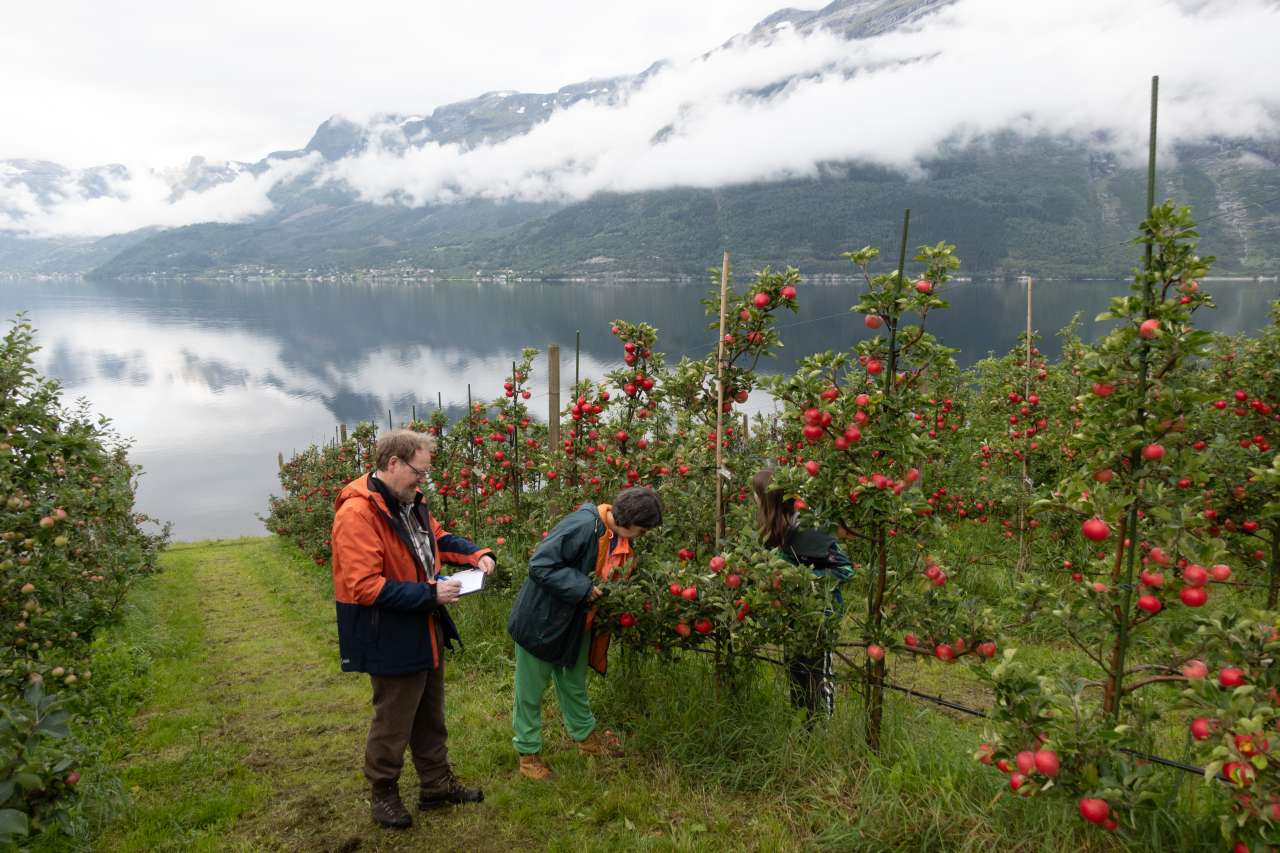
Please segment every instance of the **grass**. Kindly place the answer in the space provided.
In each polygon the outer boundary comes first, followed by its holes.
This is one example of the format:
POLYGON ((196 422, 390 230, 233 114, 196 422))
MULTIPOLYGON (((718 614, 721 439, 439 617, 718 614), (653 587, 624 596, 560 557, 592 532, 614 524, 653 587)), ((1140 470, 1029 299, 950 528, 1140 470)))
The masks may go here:
MULTIPOLYGON (((982 723, 895 695, 887 697, 884 759, 863 748, 858 695, 842 690, 835 719, 809 732, 787 705, 785 684, 769 666, 749 669, 736 692, 716 691, 708 663, 693 655, 675 664, 618 654, 607 678, 590 680, 597 717, 626 737, 628 757, 613 761, 580 757, 560 727, 552 693, 547 696, 546 758, 558 775, 550 783, 534 784, 517 775, 509 722, 513 661, 505 627, 509 594, 479 596, 452 607, 468 648, 451 657, 447 674, 451 757, 461 777, 485 789, 485 803, 423 815, 403 834, 376 828, 371 821, 361 761, 370 712, 368 678, 338 671, 330 576, 274 537, 175 546, 162 557, 163 572, 139 586, 125 622, 102 644, 94 679, 118 686, 115 707, 135 710, 130 723, 102 727, 101 770, 84 780, 88 798, 77 847, 96 850, 607 850, 1095 850, 1122 849, 1122 840, 1085 826, 1068 805, 1045 799, 1018 803, 1006 794, 1001 775, 978 767, 971 757, 982 723)), ((962 668, 922 664, 901 665, 893 679, 980 705, 983 698, 962 668)), ((1187 822, 1154 826, 1164 850, 1219 843, 1214 827, 1187 822)), ((401 790, 410 795, 417 783, 407 761, 401 790)))

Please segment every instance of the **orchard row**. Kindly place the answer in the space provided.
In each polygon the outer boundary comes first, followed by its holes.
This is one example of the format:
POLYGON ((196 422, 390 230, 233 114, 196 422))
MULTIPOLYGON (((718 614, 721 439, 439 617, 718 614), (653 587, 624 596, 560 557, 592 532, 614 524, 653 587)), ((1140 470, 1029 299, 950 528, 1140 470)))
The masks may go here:
MULTIPOLYGON (((879 273, 875 248, 847 253, 865 284, 854 310, 876 335, 843 351, 810 355, 788 376, 760 372, 781 341, 776 318, 803 299, 798 272, 765 270, 721 301, 718 287, 704 302, 713 332, 707 356, 667 365, 654 327, 620 320, 612 324, 624 367, 577 383, 562 411, 558 440, 529 412, 535 351, 526 349, 496 394, 451 423, 440 413, 412 426, 440 437, 431 472, 433 511, 451 527, 499 548, 501 570, 517 582, 530 549, 560 515, 583 501, 606 501, 627 484, 650 485, 662 493, 668 519, 630 578, 618 578, 598 617, 626 645, 655 654, 705 647, 730 677, 740 662, 792 649, 856 648, 866 693, 867 741, 879 750, 883 686, 896 656, 974 662, 993 692, 992 725, 976 756, 1007 772, 1011 796, 1072 796, 1083 818, 1108 830, 1136 832, 1170 783, 1159 770, 1124 753, 1186 724, 1197 761, 1230 781, 1209 791, 1227 839, 1247 844, 1280 843, 1280 778, 1268 753, 1280 713, 1274 619, 1280 569, 1280 306, 1259 337, 1217 336, 1195 326, 1213 299, 1200 285, 1213 259, 1198 256, 1190 212, 1166 203, 1143 222, 1137 242, 1151 246, 1151 260, 1098 320, 1109 325, 1097 344, 1084 343, 1076 320, 1061 331, 1063 357, 1051 362, 1026 335, 1014 350, 961 372, 948 348, 928 331, 960 265, 952 245, 921 246, 911 268, 879 273), (763 465, 776 466, 774 482, 800 500, 804 521, 838 530, 855 564, 855 575, 840 591, 759 547, 747 483, 763 465), (1011 648, 1033 636, 1054 636, 1063 646, 1051 671, 1028 666, 1011 648), (749 421, 736 409, 762 388, 778 402, 774 414, 749 421)), ((365 425, 343 444, 309 449, 282 467, 283 497, 272 499, 268 525, 324 564, 336 490, 370 465, 375 428, 365 425)))

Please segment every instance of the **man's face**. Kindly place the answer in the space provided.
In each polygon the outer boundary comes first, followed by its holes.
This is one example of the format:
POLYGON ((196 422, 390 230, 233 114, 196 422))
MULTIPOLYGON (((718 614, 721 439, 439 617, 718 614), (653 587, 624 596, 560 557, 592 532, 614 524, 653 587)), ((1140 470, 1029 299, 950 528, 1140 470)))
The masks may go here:
POLYGON ((424 449, 419 449, 408 462, 397 457, 391 457, 385 475, 381 475, 383 481, 397 498, 404 503, 411 503, 415 493, 420 484, 424 482, 431 463, 431 453, 424 449))

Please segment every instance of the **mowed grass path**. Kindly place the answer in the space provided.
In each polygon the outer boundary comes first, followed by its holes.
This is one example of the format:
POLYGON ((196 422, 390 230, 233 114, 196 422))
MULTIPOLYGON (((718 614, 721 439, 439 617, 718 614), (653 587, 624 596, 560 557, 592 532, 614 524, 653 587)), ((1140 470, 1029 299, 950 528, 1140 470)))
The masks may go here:
MULTIPOLYGON (((577 756, 556 720, 549 719, 547 755, 558 775, 552 783, 534 784, 518 776, 509 736, 511 652, 496 640, 473 644, 449 661, 447 702, 452 760, 461 777, 486 789, 484 804, 417 815, 409 832, 381 831, 369 818, 367 787, 360 770, 371 707, 368 677, 339 672, 328 569, 312 565, 275 537, 174 546, 162 557, 163 572, 139 586, 121 640, 144 638, 155 650, 145 704, 120 742, 107 745, 127 793, 124 810, 92 843, 99 850, 294 850, 727 849, 800 849, 811 835, 776 796, 764 791, 730 792, 693 786, 675 765, 636 758, 608 761, 577 756)), ((409 802, 418 784, 408 761, 401 788, 409 802)), ((505 598, 494 598, 488 626, 495 629, 505 598)), ((549 700, 548 718, 558 713, 549 700)))

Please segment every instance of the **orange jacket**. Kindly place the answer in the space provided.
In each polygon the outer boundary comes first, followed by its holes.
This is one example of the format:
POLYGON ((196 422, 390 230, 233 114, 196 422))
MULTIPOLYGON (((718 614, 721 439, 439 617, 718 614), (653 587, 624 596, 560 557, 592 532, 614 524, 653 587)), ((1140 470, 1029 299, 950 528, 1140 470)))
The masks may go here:
MULTIPOLYGON (((338 622, 339 643, 343 670, 385 675, 415 672, 440 666, 441 642, 449 645, 459 637, 446 610, 435 601, 435 573, 428 572, 413 550, 401 518, 390 511, 383 485, 369 475, 363 475, 345 486, 338 495, 332 533, 332 571, 338 622)), ((446 531, 428 512, 421 491, 415 496, 414 513, 423 529, 428 531, 437 574, 444 564, 474 566, 491 551, 446 531)))
MULTIPOLYGON (((611 552, 608 545, 615 535, 606 526, 605 532, 598 538, 597 545, 595 574, 601 584, 613 579, 615 572, 619 572, 633 554, 629 539, 621 537, 611 552)), ((588 665, 602 675, 606 674, 610 634, 606 631, 592 632, 588 653, 588 665)), ((587 630, 591 632, 597 608, 593 606, 588 611, 586 621, 587 630)), ((602 518, 607 518, 611 512, 611 504, 599 504, 597 509, 602 518)), ((630 578, 631 567, 627 567, 625 577, 630 578)))

